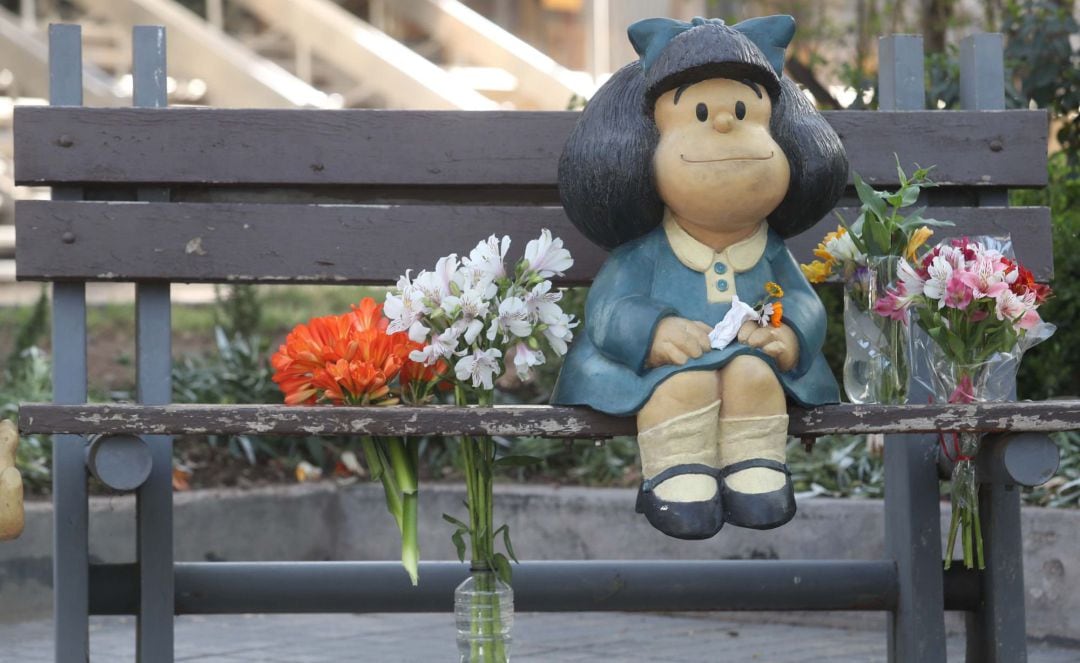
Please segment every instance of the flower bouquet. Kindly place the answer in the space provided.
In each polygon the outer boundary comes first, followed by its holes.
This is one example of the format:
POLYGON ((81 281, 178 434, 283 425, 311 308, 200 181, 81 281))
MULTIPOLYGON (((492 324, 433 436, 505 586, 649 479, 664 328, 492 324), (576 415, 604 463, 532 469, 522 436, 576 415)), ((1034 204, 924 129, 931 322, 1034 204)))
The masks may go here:
MULTIPOLYGON (((559 357, 567 352, 577 320, 560 309, 561 292, 553 289, 551 277, 561 274, 574 263, 561 241, 544 228, 540 237, 527 243, 523 259, 508 267, 505 262, 511 238, 492 235, 460 259, 455 253, 439 259, 433 270, 411 275, 406 271, 385 299, 385 312, 391 321, 386 333, 404 333, 419 346, 407 355, 424 366, 453 365, 450 375, 457 405, 492 406, 494 399, 494 381, 511 365, 519 378, 528 379, 532 367, 546 363, 545 348, 559 357)), ((529 462, 528 457, 508 456, 497 458, 496 445, 489 436, 462 439, 467 493, 467 522, 444 513, 444 519, 455 527, 452 538, 462 562, 469 547, 472 574, 454 593, 461 661, 499 662, 507 660, 512 601, 510 558, 515 560, 508 525, 493 525, 492 468, 529 462), (495 541, 501 535, 506 554, 495 551, 495 541)))
POLYGON ((898 262, 901 257, 914 260, 917 252, 933 234, 930 227, 953 224, 922 217, 922 207, 904 213, 904 209, 914 205, 923 189, 934 185, 928 178, 930 168, 918 168, 909 179, 897 162, 900 187, 895 191, 876 191, 857 174, 852 177, 861 202, 860 213, 850 227, 842 220, 836 231, 828 233, 813 253, 819 259, 801 266, 810 283, 821 283, 835 276, 844 283, 844 315, 847 352, 844 367, 844 387, 849 400, 855 403, 902 403, 906 400, 908 372, 907 344, 903 322, 892 318, 881 318, 873 313, 887 286, 896 279, 898 262))
MULTIPOLYGON (((1036 283, 1030 271, 1005 255, 1006 244, 960 238, 937 246, 919 261, 899 263, 899 277, 875 309, 881 317, 904 320, 909 313, 930 340, 922 350, 931 363, 931 392, 953 404, 1008 399, 1018 364, 1024 351, 1053 334, 1054 326, 1042 321, 1036 309, 1051 295, 1049 287, 1036 283)), ((975 467, 973 461, 978 447, 979 435, 968 432, 953 436, 951 445, 942 437, 942 448, 955 463, 951 481, 952 516, 948 535, 945 566, 949 568, 958 533, 962 544, 964 565, 968 568, 984 567, 975 467)))
MULTIPOLYGON (((426 402, 449 370, 446 362, 420 363, 408 357, 422 345, 411 341, 406 333, 386 333, 391 322, 383 316, 383 306, 368 296, 348 313, 314 318, 295 327, 270 360, 275 371, 273 379, 285 395, 285 403, 291 405, 326 403, 337 405, 385 406, 397 404, 402 399, 415 403, 426 402)), ((417 505, 418 495, 417 460, 419 441, 392 437, 378 443, 366 436, 361 442, 371 477, 382 481, 388 507, 402 536, 402 562, 414 586, 418 579, 417 505)))

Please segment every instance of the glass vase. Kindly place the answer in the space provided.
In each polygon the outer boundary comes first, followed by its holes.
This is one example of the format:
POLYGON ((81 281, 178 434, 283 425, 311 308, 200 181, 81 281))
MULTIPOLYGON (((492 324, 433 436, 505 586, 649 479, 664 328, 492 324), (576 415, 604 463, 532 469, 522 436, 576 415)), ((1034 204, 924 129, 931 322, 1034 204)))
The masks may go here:
POLYGON ((909 372, 907 326, 904 320, 881 316, 874 309, 886 294, 886 288, 895 283, 899 258, 894 256, 876 257, 870 256, 866 266, 858 268, 844 283, 844 325, 846 348, 843 375, 844 388, 849 401, 858 404, 901 404, 906 402, 909 372))
POLYGON ((487 569, 473 569, 469 577, 455 589, 455 614, 457 629, 457 640, 461 663, 508 663, 511 644, 511 631, 513 620, 513 589, 497 577, 496 573, 487 569))

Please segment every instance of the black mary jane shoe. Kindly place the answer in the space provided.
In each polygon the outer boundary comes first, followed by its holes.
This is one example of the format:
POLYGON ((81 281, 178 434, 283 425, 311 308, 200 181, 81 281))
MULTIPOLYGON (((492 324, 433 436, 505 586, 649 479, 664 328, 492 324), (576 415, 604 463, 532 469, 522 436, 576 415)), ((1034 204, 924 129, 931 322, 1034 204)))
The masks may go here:
POLYGON ((732 489, 724 481, 722 484, 724 515, 725 520, 735 526, 762 530, 776 528, 790 521, 796 513, 796 506, 790 472, 785 464, 770 459, 756 458, 735 463, 722 469, 721 474, 723 478, 743 470, 760 467, 778 471, 785 475, 785 486, 772 492, 753 494, 740 492, 732 489))
POLYGON ((715 535, 721 528, 724 522, 724 512, 719 481, 720 469, 701 464, 684 464, 672 467, 644 481, 639 490, 636 505, 636 511, 645 515, 651 525, 668 536, 689 540, 707 539, 715 535), (662 500, 655 495, 654 488, 670 478, 686 474, 704 474, 717 479, 718 483, 716 495, 709 500, 688 502, 671 502, 662 500))

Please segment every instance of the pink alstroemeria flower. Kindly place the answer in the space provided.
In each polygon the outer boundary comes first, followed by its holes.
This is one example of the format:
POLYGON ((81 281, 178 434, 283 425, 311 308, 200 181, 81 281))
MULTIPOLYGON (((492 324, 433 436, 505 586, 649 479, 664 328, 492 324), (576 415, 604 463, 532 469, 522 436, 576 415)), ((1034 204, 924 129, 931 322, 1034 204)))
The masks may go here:
POLYGON ((1005 265, 999 259, 988 253, 984 253, 978 256, 968 271, 959 272, 960 277, 972 290, 972 294, 975 298, 990 297, 996 297, 1009 287, 1006 281, 1005 265))
POLYGON ((899 290, 888 289, 886 295, 878 300, 874 306, 874 312, 878 315, 902 322, 906 324, 907 320, 907 304, 900 296, 899 290))
POLYGON ((945 290, 945 295, 941 301, 941 305, 957 309, 965 309, 972 302, 973 296, 972 290, 966 283, 964 277, 965 272, 954 272, 950 277, 947 282, 945 290))
POLYGON ((1024 314, 1017 323, 1018 327, 1023 330, 1028 331, 1042 323, 1042 318, 1033 308, 1024 314))

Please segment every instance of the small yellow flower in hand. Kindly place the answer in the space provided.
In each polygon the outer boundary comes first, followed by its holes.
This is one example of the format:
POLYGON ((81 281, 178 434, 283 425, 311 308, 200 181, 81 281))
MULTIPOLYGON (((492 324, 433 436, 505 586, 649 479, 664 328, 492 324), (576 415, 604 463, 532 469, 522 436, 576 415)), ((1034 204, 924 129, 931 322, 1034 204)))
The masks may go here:
POLYGON ((767 293, 770 297, 774 297, 778 298, 783 297, 784 294, 782 289, 779 284, 770 281, 765 284, 765 289, 767 293))

